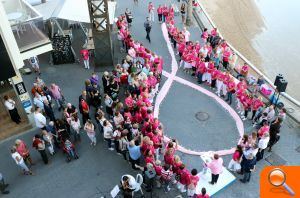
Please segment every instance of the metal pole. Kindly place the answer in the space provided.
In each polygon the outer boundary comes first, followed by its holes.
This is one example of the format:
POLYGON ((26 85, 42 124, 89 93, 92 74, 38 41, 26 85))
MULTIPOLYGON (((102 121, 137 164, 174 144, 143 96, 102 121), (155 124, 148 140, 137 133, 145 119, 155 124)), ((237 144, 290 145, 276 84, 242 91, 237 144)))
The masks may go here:
POLYGON ((187 3, 187 12, 186 25, 189 26, 193 25, 193 19, 192 21, 193 13, 193 7, 192 0, 188 0, 187 3))

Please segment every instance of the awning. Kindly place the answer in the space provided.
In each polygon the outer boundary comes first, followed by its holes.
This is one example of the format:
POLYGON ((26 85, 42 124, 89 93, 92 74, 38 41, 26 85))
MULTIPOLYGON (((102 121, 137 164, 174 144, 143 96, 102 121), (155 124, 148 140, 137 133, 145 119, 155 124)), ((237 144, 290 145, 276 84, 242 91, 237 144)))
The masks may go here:
POLYGON ((46 20, 52 18, 56 18, 79 22, 90 23, 90 19, 87 2, 86 0, 49 0, 45 3, 39 4, 40 5, 35 5, 36 0, 26 0, 26 1, 31 4, 36 6, 33 7, 42 15, 44 20, 46 20))

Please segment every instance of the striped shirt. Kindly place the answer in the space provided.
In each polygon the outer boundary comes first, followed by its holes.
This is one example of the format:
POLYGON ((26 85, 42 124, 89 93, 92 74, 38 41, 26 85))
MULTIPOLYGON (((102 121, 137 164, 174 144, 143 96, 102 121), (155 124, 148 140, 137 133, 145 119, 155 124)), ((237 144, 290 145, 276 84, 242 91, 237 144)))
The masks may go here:
POLYGON ((173 173, 172 171, 168 170, 167 171, 163 168, 161 171, 161 178, 167 181, 171 180, 173 173))

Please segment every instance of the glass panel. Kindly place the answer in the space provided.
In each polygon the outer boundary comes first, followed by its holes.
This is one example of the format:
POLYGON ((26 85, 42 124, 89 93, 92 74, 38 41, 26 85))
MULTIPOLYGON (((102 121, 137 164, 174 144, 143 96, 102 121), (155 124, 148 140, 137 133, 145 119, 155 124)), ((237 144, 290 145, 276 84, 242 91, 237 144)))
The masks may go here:
POLYGON ((9 21, 11 25, 12 30, 18 45, 20 52, 23 52, 50 42, 49 38, 43 32, 45 29, 42 16, 36 11, 33 7, 23 0, 2 0, 2 3, 6 12, 9 21))

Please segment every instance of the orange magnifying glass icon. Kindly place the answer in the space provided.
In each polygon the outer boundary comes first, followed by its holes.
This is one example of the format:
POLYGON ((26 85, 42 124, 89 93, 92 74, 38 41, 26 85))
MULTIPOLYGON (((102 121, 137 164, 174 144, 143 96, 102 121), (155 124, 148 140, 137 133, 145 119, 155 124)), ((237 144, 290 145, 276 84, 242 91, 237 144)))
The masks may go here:
POLYGON ((278 187, 282 186, 288 191, 291 196, 294 196, 295 194, 293 190, 285 183, 286 179, 286 176, 282 169, 278 168, 274 168, 274 169, 270 171, 268 178, 269 181, 273 186, 278 187))

